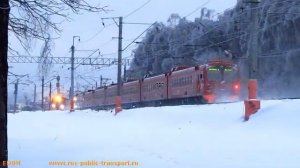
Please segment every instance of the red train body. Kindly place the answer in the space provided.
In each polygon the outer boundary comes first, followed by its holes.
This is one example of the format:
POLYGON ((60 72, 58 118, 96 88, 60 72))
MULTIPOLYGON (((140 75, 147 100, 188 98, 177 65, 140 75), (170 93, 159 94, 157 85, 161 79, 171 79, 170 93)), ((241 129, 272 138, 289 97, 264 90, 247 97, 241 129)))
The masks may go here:
MULTIPOLYGON (((240 84, 239 71, 237 65, 226 61, 211 61, 206 64, 187 68, 175 69, 170 72, 156 76, 146 78, 139 80, 123 83, 121 90, 122 103, 124 108, 143 106, 171 105, 182 104, 194 104, 213 103, 217 101, 225 101, 227 102, 237 100, 239 99, 241 86, 240 84)), ((102 109, 113 108, 117 94, 117 85, 111 85, 88 92, 84 92, 78 95, 78 104, 80 108, 87 108, 102 109)))
POLYGON ((142 89, 141 96, 141 101, 144 102, 159 101, 164 100, 168 98, 167 90, 168 76, 167 74, 164 74, 156 76, 147 78, 146 78, 141 81, 141 91, 142 89))
POLYGON ((141 93, 141 86, 140 81, 131 81, 133 82, 128 82, 123 84, 121 92, 122 98, 122 102, 125 104, 135 104, 139 102, 140 102, 141 98, 140 99, 141 93))

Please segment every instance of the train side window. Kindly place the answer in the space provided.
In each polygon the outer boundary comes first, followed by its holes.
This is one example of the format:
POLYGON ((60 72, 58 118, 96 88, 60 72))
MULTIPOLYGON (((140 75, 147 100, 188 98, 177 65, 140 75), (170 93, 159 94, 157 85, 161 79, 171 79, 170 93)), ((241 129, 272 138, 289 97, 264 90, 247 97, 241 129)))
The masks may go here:
POLYGON ((202 79, 203 78, 203 74, 200 74, 200 79, 202 79))

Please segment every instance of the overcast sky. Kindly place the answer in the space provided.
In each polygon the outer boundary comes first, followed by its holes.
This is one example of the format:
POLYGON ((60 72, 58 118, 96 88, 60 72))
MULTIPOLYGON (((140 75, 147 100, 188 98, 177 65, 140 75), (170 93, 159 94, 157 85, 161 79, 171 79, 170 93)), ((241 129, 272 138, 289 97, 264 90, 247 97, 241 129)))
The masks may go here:
MULTIPOLYGON (((80 42, 76 41, 75 46, 76 50, 95 50, 99 49, 101 57, 108 57, 117 58, 117 39, 113 38, 118 36, 118 27, 114 24, 113 20, 104 20, 105 26, 104 28, 102 24, 101 18, 108 17, 115 17, 124 16, 124 22, 145 23, 164 22, 165 24, 172 13, 177 13, 182 17, 189 15, 186 19, 193 21, 195 18, 200 16, 200 8, 204 7, 215 10, 216 14, 220 13, 235 6, 237 0, 182 0, 178 1, 170 0, 101 0, 102 6, 107 6, 107 9, 112 11, 105 13, 101 13, 97 14, 93 13, 76 16, 72 16, 73 20, 70 22, 65 22, 60 26, 63 30, 60 36, 60 38, 54 41, 55 45, 53 52, 53 57, 67 57, 71 55, 70 48, 72 44, 73 36, 80 36, 80 42), (195 12, 191 14, 194 10, 195 12)), ((117 66, 112 66, 98 70, 94 67, 86 66, 80 66, 76 71, 75 76, 76 78, 75 83, 81 83, 81 85, 88 85, 88 81, 95 84, 94 80, 99 81, 100 75, 104 77, 110 78, 116 81, 117 72, 116 74, 117 66), (84 76, 87 82, 79 78, 78 75, 84 76)), ((148 25, 138 25, 124 24, 123 35, 123 48, 127 46, 130 42, 150 26, 148 25)), ((36 84, 40 85, 40 81, 36 78, 38 69, 36 64, 10 64, 10 71, 17 74, 30 74, 30 80, 34 81, 36 84)), ((53 75, 61 75, 64 90, 65 89, 69 88, 70 78, 69 80, 70 72, 68 69, 70 65, 53 66, 52 72, 48 80, 52 78, 53 75)), ((36 42, 32 44, 31 56, 38 56, 40 52, 40 43, 36 42)), ((128 58, 132 58, 131 51, 137 47, 133 44, 123 53, 123 57, 128 58)), ((78 52, 80 51, 74 53, 76 57, 87 57, 93 52, 78 52)), ((11 37, 10 42, 14 44, 14 47, 19 49, 21 54, 28 55, 17 46, 15 40, 11 37)), ((29 90, 29 96, 31 97, 33 89, 29 90)), ((98 52, 92 56, 94 57, 99 56, 98 52)), ((25 88, 33 88, 33 85, 30 85, 25 88)), ((11 77, 10 82, 14 80, 14 77, 11 77)), ((12 90, 13 84, 8 87, 12 90)), ((20 86, 22 90, 25 86, 20 86)))

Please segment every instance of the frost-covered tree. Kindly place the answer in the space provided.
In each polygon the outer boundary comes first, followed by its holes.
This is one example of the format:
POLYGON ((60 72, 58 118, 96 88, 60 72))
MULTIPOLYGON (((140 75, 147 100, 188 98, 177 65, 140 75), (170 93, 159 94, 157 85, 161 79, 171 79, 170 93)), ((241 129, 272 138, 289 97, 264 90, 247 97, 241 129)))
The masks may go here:
POLYGON ((73 13, 79 14, 80 11, 97 12, 104 11, 104 8, 97 5, 91 4, 83 0, 31 0, 33 1, 25 0, 1 0, 0 3, 0 136, 0 163, 7 160, 7 76, 8 70, 7 55, 8 51, 15 53, 14 46, 9 45, 8 34, 14 34, 16 38, 18 38, 22 45, 26 48, 30 46, 30 40, 37 39, 47 42, 41 53, 45 58, 49 52, 50 48, 49 35, 52 32, 60 33, 61 30, 59 26, 62 20, 68 19, 68 14, 73 13))
MULTIPOLYGON (((157 73, 162 73, 166 71, 171 67, 180 66, 191 66, 194 64, 202 64, 211 59, 230 59, 240 64, 241 69, 243 73, 242 77, 246 79, 248 75, 247 71, 248 63, 246 59, 249 45, 251 46, 249 24, 250 26, 251 9, 250 4, 243 1, 238 1, 237 5, 232 9, 226 10, 223 14, 218 16, 218 19, 212 20, 213 14, 212 10, 204 9, 201 12, 201 16, 193 21, 187 20, 176 14, 171 15, 166 25, 161 23, 155 28, 149 31, 142 43, 138 47, 134 60, 140 60, 140 65, 146 65, 142 63, 147 61, 147 65, 153 64, 152 69, 145 69, 144 74, 140 74, 140 78, 150 70, 157 73)), ((287 95, 290 96, 300 94, 300 90, 297 85, 300 81, 300 76, 296 73, 300 71, 299 61, 300 63, 300 49, 300 1, 282 0, 262 0, 259 6, 259 27, 257 31, 259 40, 259 45, 257 49, 259 53, 259 80, 264 96, 274 91, 274 95, 279 96, 287 95), (274 88, 281 91, 282 85, 290 89, 290 93, 286 90, 282 92, 275 93, 274 88)), ((131 67, 133 73, 135 67, 131 67)))

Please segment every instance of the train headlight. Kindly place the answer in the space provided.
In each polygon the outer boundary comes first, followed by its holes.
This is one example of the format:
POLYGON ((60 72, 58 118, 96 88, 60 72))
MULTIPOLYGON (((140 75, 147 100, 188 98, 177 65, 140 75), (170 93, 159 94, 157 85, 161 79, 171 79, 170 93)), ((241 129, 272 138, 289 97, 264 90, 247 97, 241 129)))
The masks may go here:
POLYGON ((235 84, 234 87, 234 89, 239 90, 237 89, 241 89, 240 88, 239 84, 235 84))
POLYGON ((56 107, 56 105, 55 104, 51 104, 51 106, 54 110, 56 107))
POLYGON ((62 97, 58 95, 54 97, 54 101, 58 103, 61 103, 62 101, 62 97))
POLYGON ((77 101, 77 97, 75 97, 77 96, 73 97, 73 101, 76 102, 77 101))
POLYGON ((62 110, 64 110, 64 107, 66 107, 62 104, 60 104, 59 108, 62 110))

